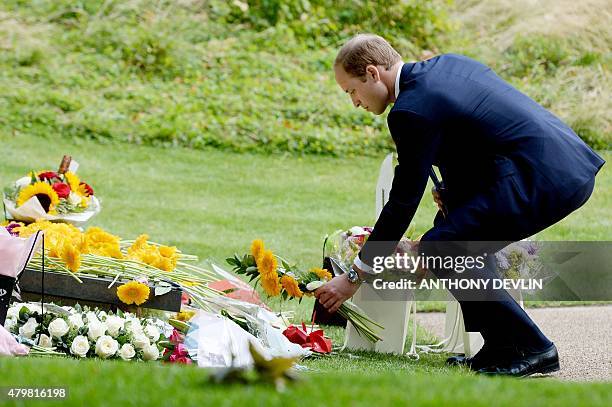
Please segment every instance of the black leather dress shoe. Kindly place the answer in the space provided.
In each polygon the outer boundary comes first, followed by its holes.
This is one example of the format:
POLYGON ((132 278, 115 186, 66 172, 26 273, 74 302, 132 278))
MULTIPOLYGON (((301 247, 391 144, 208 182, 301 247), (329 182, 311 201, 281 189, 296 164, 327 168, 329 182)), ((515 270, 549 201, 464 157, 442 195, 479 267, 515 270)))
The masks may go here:
POLYGON ((458 355, 456 355, 452 356, 447 359, 446 360, 446 364, 452 366, 457 366, 466 365, 468 360, 471 359, 462 354, 458 355))
POLYGON ((508 358, 514 355, 514 349, 507 346, 493 345, 485 343, 485 344, 477 354, 472 357, 467 357, 464 355, 457 355, 450 357, 446 360, 446 365, 457 366, 468 366, 471 370, 476 371, 494 364, 499 364, 510 359, 508 358))
POLYGON ((554 372, 560 369, 557 349, 553 343, 549 348, 542 351, 533 352, 517 349, 514 357, 504 363, 500 363, 479 369, 476 371, 480 374, 496 376, 526 377, 538 373, 545 374, 554 372))

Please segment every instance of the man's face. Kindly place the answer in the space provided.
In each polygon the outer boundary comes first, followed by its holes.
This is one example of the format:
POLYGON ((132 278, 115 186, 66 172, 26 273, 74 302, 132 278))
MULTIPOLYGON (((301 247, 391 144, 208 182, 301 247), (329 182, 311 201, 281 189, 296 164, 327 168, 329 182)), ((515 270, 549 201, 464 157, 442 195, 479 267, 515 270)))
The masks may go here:
POLYGON ((368 111, 378 115, 382 114, 385 110, 389 103, 389 92, 387 88, 381 80, 378 68, 373 65, 367 65, 365 77, 360 78, 351 76, 345 72, 341 66, 335 66, 335 76, 337 84, 351 97, 354 107, 362 107, 368 111))

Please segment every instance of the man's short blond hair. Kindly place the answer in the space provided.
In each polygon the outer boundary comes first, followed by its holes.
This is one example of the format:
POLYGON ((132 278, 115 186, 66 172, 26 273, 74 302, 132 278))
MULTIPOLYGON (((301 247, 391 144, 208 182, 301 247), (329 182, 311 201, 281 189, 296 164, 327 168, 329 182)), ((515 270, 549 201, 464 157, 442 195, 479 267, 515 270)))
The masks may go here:
POLYGON ((368 65, 383 66, 388 70, 395 64, 401 61, 401 56, 385 39, 377 35, 371 34, 358 34, 345 43, 339 51, 334 64, 336 66, 341 66, 347 74, 356 77, 363 77, 366 73, 366 68, 368 65))

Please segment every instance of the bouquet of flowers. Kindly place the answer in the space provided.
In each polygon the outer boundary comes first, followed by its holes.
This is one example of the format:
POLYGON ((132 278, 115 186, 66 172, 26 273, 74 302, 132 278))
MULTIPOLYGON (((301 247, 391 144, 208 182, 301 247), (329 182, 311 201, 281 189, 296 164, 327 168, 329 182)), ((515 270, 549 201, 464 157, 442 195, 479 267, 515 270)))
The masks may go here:
MULTIPOLYGON (((272 251, 265 249, 263 241, 258 239, 251 242, 251 254, 245 254, 241 257, 237 255, 226 260, 233 268, 236 273, 250 277, 250 281, 256 280, 270 297, 280 296, 284 299, 292 299, 296 298, 300 300, 304 296, 312 296, 314 291, 332 278, 331 274, 327 269, 314 268, 307 271, 302 271, 281 257, 274 255, 272 251), (277 264, 280 259, 281 265, 277 264)), ((381 340, 377 330, 384 328, 368 317, 355 305, 348 300, 339 308, 338 313, 354 325, 359 334, 373 342, 381 340)))
POLYGON ((28 176, 23 177, 4 189, 4 203, 5 209, 13 220, 31 222, 41 218, 52 221, 61 221, 81 225, 88 221, 100 211, 100 204, 94 193, 93 187, 79 179, 75 172, 61 170, 57 172, 45 170, 41 171, 31 171, 28 176))
POLYGON ((40 230, 44 231, 45 257, 36 256, 29 262, 33 268, 40 268, 44 260, 47 270, 69 274, 81 283, 79 276, 91 275, 111 277, 114 281, 109 288, 120 279, 133 280, 118 287, 117 294, 120 300, 127 304, 141 305, 149 298, 150 290, 146 282, 151 281, 156 282, 155 295, 162 295, 171 290, 171 282, 179 285, 182 290, 188 293, 193 301, 202 307, 206 307, 206 297, 213 295, 223 295, 215 290, 207 287, 207 283, 220 280, 215 273, 188 263, 198 260, 197 256, 182 253, 175 246, 166 246, 148 241, 148 236, 144 234, 133 240, 124 240, 98 227, 91 227, 84 232, 72 225, 64 223, 53 223, 49 221, 39 221, 26 225, 7 225, 11 232, 23 238, 28 237, 40 230))
MULTIPOLYGON (((324 245, 324 253, 325 257, 332 258, 347 269, 351 268, 355 258, 359 253, 372 232, 373 228, 365 226, 354 226, 347 230, 339 230, 326 237, 324 245)), ((416 255, 416 249, 418 246, 418 239, 411 240, 414 233, 414 225, 410 225, 405 237, 403 237, 398 244, 396 251, 398 253, 408 253, 416 255)), ((387 271, 391 272, 398 271, 406 271, 404 270, 396 270, 392 269, 387 271)))
POLYGON ((188 321, 183 321, 176 319, 170 319, 168 322, 173 328, 171 335, 165 340, 160 342, 160 346, 164 349, 162 357, 163 361, 171 363, 186 364, 192 364, 193 360, 190 355, 184 343, 185 342, 185 338, 191 328, 191 326, 188 321))
POLYGON ((543 267, 542 263, 539 258, 540 245, 536 242, 524 241, 520 241, 509 245, 495 254, 498 268, 498 272, 502 278, 517 279, 530 279, 539 274, 543 267))
POLYGON ((93 358, 153 361, 159 359, 160 341, 166 338, 164 334, 172 329, 167 324, 156 318, 138 318, 132 314, 119 311, 115 314, 77 305, 73 307, 60 307, 53 304, 45 304, 44 312, 39 303, 14 303, 9 309, 5 327, 25 344, 31 346, 30 355, 47 355, 70 356, 78 358, 93 358))

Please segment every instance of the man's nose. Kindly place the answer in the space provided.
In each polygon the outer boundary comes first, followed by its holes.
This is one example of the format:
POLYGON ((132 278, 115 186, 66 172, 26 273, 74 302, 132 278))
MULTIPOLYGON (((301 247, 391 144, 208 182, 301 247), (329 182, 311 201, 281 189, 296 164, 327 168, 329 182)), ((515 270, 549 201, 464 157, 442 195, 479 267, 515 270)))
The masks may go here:
POLYGON ((360 102, 357 98, 353 97, 351 97, 353 105, 354 105, 354 107, 358 108, 360 106, 360 102))

